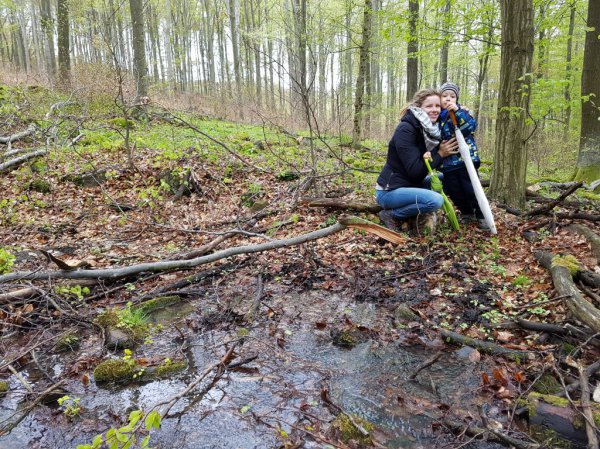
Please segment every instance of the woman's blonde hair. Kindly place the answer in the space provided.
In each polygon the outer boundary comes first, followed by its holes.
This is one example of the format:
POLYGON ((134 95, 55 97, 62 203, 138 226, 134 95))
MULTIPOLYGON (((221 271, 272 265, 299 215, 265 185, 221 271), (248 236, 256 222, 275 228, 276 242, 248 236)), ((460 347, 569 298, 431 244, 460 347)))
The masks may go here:
POLYGON ((441 98, 441 94, 438 90, 430 88, 422 89, 416 92, 413 97, 412 100, 403 107, 400 112, 400 118, 404 117, 410 106, 421 107, 426 98, 433 96, 437 96, 441 98))

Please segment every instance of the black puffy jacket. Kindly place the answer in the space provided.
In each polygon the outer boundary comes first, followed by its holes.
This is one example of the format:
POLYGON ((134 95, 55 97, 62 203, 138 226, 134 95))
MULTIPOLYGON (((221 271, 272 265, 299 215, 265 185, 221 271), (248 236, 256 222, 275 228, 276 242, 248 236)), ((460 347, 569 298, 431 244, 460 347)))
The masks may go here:
MULTIPOLYGON (((423 181, 428 172, 422 156, 427 151, 421 123, 417 119, 409 109, 399 123, 388 145, 387 160, 377 180, 378 184, 385 190, 393 190, 400 187, 423 187, 423 181)), ((442 164, 443 158, 438 154, 439 146, 431 152, 432 156, 431 167, 436 168, 442 164)))

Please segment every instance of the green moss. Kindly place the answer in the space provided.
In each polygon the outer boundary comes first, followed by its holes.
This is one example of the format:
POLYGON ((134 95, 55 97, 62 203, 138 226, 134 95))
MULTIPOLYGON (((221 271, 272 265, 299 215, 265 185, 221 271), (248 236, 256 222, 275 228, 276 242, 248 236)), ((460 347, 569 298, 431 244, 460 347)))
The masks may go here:
POLYGON ((543 394, 555 394, 562 391, 562 387, 558 381, 554 377, 548 373, 544 373, 533 385, 532 387, 534 391, 543 394))
POLYGON ((176 295, 168 296, 159 297, 143 302, 140 304, 132 307, 132 310, 139 311, 145 315, 149 315, 157 310, 171 306, 181 301, 181 297, 176 295))
POLYGON ((9 389, 9 385, 7 381, 0 381, 0 396, 4 395, 9 389))
POLYGON ((344 413, 340 413, 333 422, 332 426, 338 430, 340 434, 340 440, 347 444, 351 439, 362 445, 371 445, 372 443, 371 433, 373 430, 373 424, 354 414, 352 414, 352 420, 344 413), (370 434, 365 435, 353 424, 356 423, 370 434))
POLYGON ((41 173, 45 173, 48 169, 48 167, 46 163, 42 160, 35 160, 30 166, 30 168, 32 172, 41 173))
POLYGON ((56 343, 53 349, 58 352, 72 351, 80 346, 81 340, 78 336, 72 333, 68 333, 60 338, 56 343))
POLYGON ((584 198, 596 201, 600 201, 600 193, 595 193, 600 187, 598 187, 595 192, 584 191, 578 192, 578 196, 584 198))
POLYGON ((556 256, 552 258, 552 267, 559 266, 563 267, 568 269, 571 275, 574 276, 580 271, 581 267, 579 261, 574 256, 570 255, 564 256, 556 256))
POLYGON ((333 335, 333 344, 339 346, 349 348, 356 346, 360 342, 353 330, 341 330, 333 335))
POLYGON ((112 309, 109 309, 96 316, 94 320, 95 323, 105 328, 109 326, 117 326, 119 322, 119 317, 116 311, 112 309))
POLYGON ((51 186, 49 182, 45 180, 41 179, 34 179, 29 185, 29 189, 33 191, 45 194, 46 193, 50 193, 51 191, 51 186))
POLYGON ((587 167, 582 167, 578 168, 574 178, 575 181, 581 181, 592 182, 600 178, 600 167, 597 165, 591 165, 587 167))
POLYGON ((133 360, 111 359, 101 362, 94 370, 94 378, 97 383, 115 383, 128 381, 133 379, 135 372, 136 364, 133 360))
POLYGON ((569 441, 559 436, 557 432, 545 426, 537 424, 530 425, 530 435, 537 441, 543 443, 543 447, 546 447, 556 449, 571 449, 573 444, 569 441))
POLYGON ((537 400, 541 400, 548 404, 553 405, 559 407, 569 407, 570 405, 569 401, 565 398, 560 397, 549 394, 545 394, 533 392, 528 395, 529 399, 534 401, 537 400))
POLYGON ((156 369, 156 376, 160 378, 169 376, 175 373, 185 370, 187 366, 187 364, 184 360, 180 360, 172 361, 169 359, 165 359, 161 365, 156 369))
POLYGON ((127 120, 123 117, 118 117, 116 118, 111 120, 110 122, 116 127, 125 129, 127 126, 130 130, 131 129, 135 127, 135 122, 131 120, 127 120))

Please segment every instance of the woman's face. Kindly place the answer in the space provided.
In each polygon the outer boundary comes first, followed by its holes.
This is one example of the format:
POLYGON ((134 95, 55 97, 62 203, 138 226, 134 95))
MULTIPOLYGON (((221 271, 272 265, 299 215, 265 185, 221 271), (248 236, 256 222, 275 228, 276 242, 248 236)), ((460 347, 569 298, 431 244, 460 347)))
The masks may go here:
POLYGON ((436 123, 438 119, 441 109, 441 101, 439 96, 435 95, 430 96, 425 98, 420 107, 426 112, 430 119, 432 123, 436 123))

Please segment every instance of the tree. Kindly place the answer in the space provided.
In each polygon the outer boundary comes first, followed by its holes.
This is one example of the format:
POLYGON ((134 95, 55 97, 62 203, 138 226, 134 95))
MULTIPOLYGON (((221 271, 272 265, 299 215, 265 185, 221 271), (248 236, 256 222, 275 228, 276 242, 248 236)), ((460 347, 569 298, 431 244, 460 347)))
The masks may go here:
POLYGON ((518 2, 502 0, 501 7, 502 38, 500 88, 497 114, 495 152, 489 194, 498 201, 514 207, 522 207, 525 203, 527 157, 526 137, 529 102, 529 88, 534 46, 533 9, 532 0, 522 0, 518 2))
POLYGON ((57 14, 58 30, 58 53, 59 73, 60 81, 64 86, 68 86, 70 83, 70 36, 69 13, 69 9, 68 0, 58 0, 57 14))
POLYGON ((417 53, 419 49, 418 40, 418 34, 419 4, 419 0, 409 0, 409 33, 408 41, 407 80, 407 101, 410 101, 418 88, 418 64, 419 62, 417 53))
POLYGON ((371 31, 372 0, 365 0, 363 20, 362 41, 359 52, 359 70, 356 82, 353 127, 353 145, 356 147, 360 146, 361 137, 362 131, 361 127, 364 104, 365 84, 369 62, 371 31))
POLYGON ((575 179, 591 182, 600 178, 600 78, 596 70, 600 65, 600 0, 589 0, 588 7, 587 28, 584 51, 584 57, 581 86, 582 102, 582 121, 580 135, 579 152, 575 179))
POLYGON ((134 74, 135 72, 137 99, 148 95, 147 78, 147 68, 145 50, 144 23, 143 0, 129 0, 132 28, 133 51, 134 55, 134 74))

